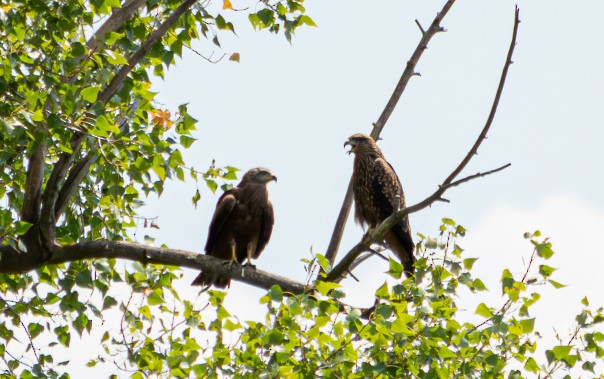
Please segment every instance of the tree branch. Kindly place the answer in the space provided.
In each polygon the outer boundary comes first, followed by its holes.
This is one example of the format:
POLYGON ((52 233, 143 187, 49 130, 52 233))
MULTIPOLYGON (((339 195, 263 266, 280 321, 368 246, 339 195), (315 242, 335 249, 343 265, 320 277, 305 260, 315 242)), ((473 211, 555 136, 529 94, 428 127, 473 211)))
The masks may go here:
MULTIPOLYGON (((476 141, 466 156, 461 162, 445 180, 433 194, 421 202, 417 204, 394 213, 374 229, 370 235, 366 235, 357 245, 350 250, 347 254, 332 270, 327 276, 325 280, 339 281, 343 278, 342 276, 349 268, 360 254, 365 251, 375 241, 381 241, 385 235, 394 225, 402 220, 405 215, 415 212, 424 208, 439 200, 443 200, 442 196, 446 190, 471 180, 491 174, 502 170, 510 166, 510 163, 499 168, 483 173, 478 173, 456 181, 455 179, 477 152, 480 145, 485 138, 495 116, 510 65, 513 63, 512 58, 516 42, 518 26, 520 22, 519 17, 519 10, 516 6, 512 38, 498 87, 487 121, 476 141)), ((434 26, 434 22, 430 29, 434 26)))
POLYGON ((181 15, 189 9, 197 0, 186 0, 181 4, 166 19, 149 37, 131 57, 128 61, 128 64, 124 65, 104 90, 99 93, 98 100, 105 105, 118 91, 127 76, 140 61, 172 26, 177 22, 181 15))
POLYGON ((100 46, 104 44, 107 34, 117 30, 127 21, 131 18, 138 9, 145 5, 146 1, 144 0, 128 0, 118 9, 114 9, 111 15, 95 33, 90 37, 86 43, 86 45, 91 52, 96 51, 100 46))
POLYGON ((419 203, 394 213, 377 226, 371 233, 367 235, 348 252, 336 266, 330 271, 325 279, 327 281, 339 282, 344 278, 343 274, 354 267, 361 263, 354 260, 362 253, 369 250, 370 245, 376 241, 382 241, 389 230, 403 219, 407 215, 421 210, 442 199, 442 195, 449 189, 456 186, 474 179, 480 178, 500 171, 512 165, 509 163, 498 168, 482 173, 478 173, 461 179, 452 183, 446 184, 443 183, 434 193, 419 203))
MULTIPOLYGON (((144 0, 128 0, 119 8, 113 9, 112 13, 109 17, 86 42, 86 46, 89 50, 87 54, 83 54, 76 59, 79 61, 88 61, 96 51, 104 46, 107 34, 116 31, 138 11, 147 2, 144 0)), ((72 75, 68 82, 73 85, 78 75, 78 73, 72 75)), ((79 72, 83 64, 80 63, 78 71, 79 72)))
POLYGON ((0 246, 0 273, 23 273, 46 265, 98 258, 115 258, 136 261, 146 264, 150 263, 176 266, 211 272, 223 276, 229 275, 234 279, 267 290, 275 284, 280 286, 283 291, 295 294, 300 294, 311 288, 302 284, 281 276, 247 266, 235 264, 229 267, 224 261, 211 256, 188 251, 148 246, 132 243, 100 240, 58 247, 54 249, 51 257, 45 261, 28 259, 22 254, 7 246, 0 246))
MULTIPOLYGON (((438 33, 445 30, 439 25, 455 2, 455 0, 449 0, 435 18, 427 31, 420 27, 422 33, 422 37, 406 66, 400 79, 383 111, 370 134, 373 138, 377 141, 385 125, 395 108, 411 77, 416 75, 415 68, 418 62, 432 37, 438 33)), ((346 193, 344 201, 337 219, 331 239, 328 247, 325 256, 333 266, 334 263, 352 204, 353 197, 352 192, 352 179, 351 179, 346 193)))
POLYGON ((45 141, 41 141, 30 157, 28 165, 24 198, 21 213, 21 218, 22 220, 33 224, 37 222, 39 217, 41 196, 41 189, 44 177, 44 173, 46 152, 46 145, 45 141))
POLYGON ((464 159, 452 173, 447 177, 443 183, 446 184, 451 183, 460 172, 465 168, 467 164, 477 152, 480 145, 486 136, 494 119, 500 99, 503 90, 509 67, 513 63, 512 58, 516 42, 517 32, 520 21, 519 18, 519 10, 517 6, 515 9, 515 16, 511 43, 508 52, 504 66, 502 71, 500 80, 494 100, 486 123, 474 144, 464 159))
MULTIPOLYGON (((55 210, 55 220, 61 216, 78 187, 88 172, 91 166, 95 163, 99 156, 96 152, 100 147, 100 142, 97 141, 96 145, 88 151, 87 155, 80 160, 71 170, 58 195, 55 210)), ((121 132, 123 132, 134 114, 138 108, 138 102, 136 101, 130 106, 129 114, 123 117, 119 123, 121 132)))

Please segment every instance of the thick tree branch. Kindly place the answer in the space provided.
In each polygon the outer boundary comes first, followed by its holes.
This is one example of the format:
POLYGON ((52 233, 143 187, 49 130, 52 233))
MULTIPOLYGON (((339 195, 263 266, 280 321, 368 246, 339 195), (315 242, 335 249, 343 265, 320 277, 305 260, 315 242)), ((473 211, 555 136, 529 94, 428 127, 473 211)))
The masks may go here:
POLYGON ((37 222, 39 217, 41 196, 41 189, 44 177, 46 150, 46 143, 42 140, 30 157, 28 165, 25 190, 23 204, 21 212, 21 218, 22 220, 33 224, 37 222))
POLYGON ((210 256, 188 251, 155 247, 125 242, 115 242, 100 240, 64 246, 55 248, 51 257, 45 261, 34 261, 25 257, 8 246, 0 246, 0 272, 7 273, 23 273, 45 265, 62 263, 88 259, 103 258, 115 258, 148 263, 170 265, 208 271, 223 276, 227 275, 236 280, 267 290, 275 284, 280 286, 283 291, 295 294, 300 294, 307 291, 309 287, 281 276, 250 267, 235 264, 230 267, 222 260, 210 256))
MULTIPOLYGON (((388 102, 370 134, 377 141, 385 125, 395 108, 411 77, 417 74, 415 68, 418 62, 432 37, 438 33, 445 30, 439 25, 455 2, 455 0, 449 0, 435 18, 427 31, 420 27, 422 33, 422 37, 406 66, 400 79, 388 102)), ((351 179, 346 193, 344 201, 337 219, 331 239, 325 255, 333 266, 344 231, 345 226, 352 204, 353 197, 352 192, 352 179, 351 179)))
POLYGON ((144 0, 128 0, 118 9, 114 9, 111 15, 95 33, 90 37, 86 43, 86 45, 91 52, 96 51, 100 46, 104 44, 107 34, 117 30, 137 12, 147 2, 144 0))
POLYGON ((513 63, 512 58, 516 42, 517 32, 520 21, 518 8, 516 7, 512 38, 495 97, 487 120, 483 128, 476 141, 466 156, 447 178, 443 182, 433 194, 421 202, 415 205, 396 212, 375 228, 370 235, 367 235, 354 247, 347 254, 332 270, 327 276, 325 280, 339 281, 343 278, 342 275, 348 270, 355 260, 360 254, 368 249, 372 242, 377 241, 382 241, 385 235, 394 225, 402 220, 405 215, 415 212, 424 208, 439 200, 443 200, 442 196, 446 190, 471 180, 497 172, 509 167, 510 163, 499 168, 483 173, 479 173, 454 181, 461 171, 466 167, 468 163, 477 152, 480 145, 484 140, 495 116, 501 95, 503 90, 509 67, 513 63))

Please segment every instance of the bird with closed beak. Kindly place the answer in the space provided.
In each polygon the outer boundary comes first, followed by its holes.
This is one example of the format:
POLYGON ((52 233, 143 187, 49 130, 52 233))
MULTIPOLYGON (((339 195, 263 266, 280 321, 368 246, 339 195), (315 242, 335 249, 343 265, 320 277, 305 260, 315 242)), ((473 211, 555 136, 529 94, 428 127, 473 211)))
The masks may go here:
MULTIPOLYGON (((250 266, 252 259, 257 259, 265 248, 271 236, 274 222, 273 208, 268 196, 267 184, 271 181, 277 181, 277 177, 267 168, 257 167, 246 172, 238 185, 223 193, 219 199, 209 227, 209 231, 205 249, 205 254, 224 260, 230 264, 236 262, 240 264, 247 260, 250 266)), ((212 275, 201 272, 191 285, 213 285, 218 288, 225 288, 230 285, 231 277, 212 275)))

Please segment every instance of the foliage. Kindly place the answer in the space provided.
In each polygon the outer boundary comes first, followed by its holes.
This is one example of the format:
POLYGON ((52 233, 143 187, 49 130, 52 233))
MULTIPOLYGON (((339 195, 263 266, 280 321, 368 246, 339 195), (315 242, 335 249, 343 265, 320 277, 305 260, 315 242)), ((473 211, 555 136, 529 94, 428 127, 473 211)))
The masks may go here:
POLYGON ((130 268, 121 268, 112 260, 97 260, 91 269, 84 263, 73 263, 63 267, 46 267, 38 272, 38 281, 26 276, 4 275, 1 279, 3 315, 9 321, 0 327, 0 352, 13 371, 22 373, 23 377, 59 377, 66 362, 54 362, 51 354, 54 344, 69 346, 72 332, 90 333, 92 325, 101 325, 111 317, 120 317, 119 327, 107 327, 102 336, 103 354, 90 360, 89 366, 111 361, 134 378, 158 375, 162 377, 326 377, 398 377, 442 378, 459 377, 548 377, 566 368, 575 368, 595 376, 596 361, 604 355, 604 334, 594 327, 604 320, 602 310, 593 311, 585 298, 584 309, 576 318, 575 332, 565 342, 545 349, 539 345, 538 321, 530 309, 540 298, 537 286, 549 283, 558 289, 559 283, 552 280, 553 269, 544 262, 553 255, 552 245, 537 232, 526 235, 533 247, 529 265, 522 277, 515 277, 505 268, 501 278, 504 301, 498 306, 480 303, 473 316, 458 310, 459 296, 474 296, 487 288, 472 272, 475 258, 464 257, 459 238, 466 230, 445 218, 439 238, 424 238, 418 247, 422 257, 418 260, 416 280, 402 277, 402 265, 391 260, 389 274, 395 279, 392 284, 384 283, 376 292, 376 304, 370 315, 344 305, 345 294, 338 284, 318 281, 315 292, 296 296, 282 292, 278 286, 273 287, 259 301, 268 309, 262 321, 243 321, 232 316, 223 304, 226 292, 210 291, 196 300, 182 299, 174 288, 176 268, 135 264, 130 268), (121 288, 122 298, 116 298, 109 288, 121 288), (19 347, 26 347, 19 357, 14 350, 19 347), (53 341, 45 347, 38 344, 49 339, 53 341))
MULTIPOLYGON (((183 48, 192 48, 193 40, 206 39, 219 47, 219 31, 235 32, 235 27, 228 19, 229 6, 222 10, 204 3, 196 4, 178 20, 140 60, 134 60, 161 23, 166 21, 182 1, 146 1, 135 16, 124 21, 119 28, 104 35, 91 34, 110 14, 124 11, 118 1, 3 1, 0 11, 0 200, 6 199, 8 207, 0 209, 0 237, 3 243, 17 247, 18 237, 27 231, 29 225, 19 220, 26 190, 26 170, 29 159, 42 142, 48 146, 44 175, 46 181, 60 156, 73 156, 73 168, 91 161, 90 169, 57 227, 57 242, 66 243, 103 238, 114 240, 128 238, 126 230, 133 225, 142 194, 161 194, 166 180, 172 178, 183 180, 188 173, 197 181, 198 172, 184 165, 181 149, 190 147, 195 140, 191 134, 197 122, 182 104, 177 110, 164 109, 154 101, 155 94, 151 89, 151 78, 160 76, 182 56, 183 48), (86 138, 81 145, 74 146, 74 137, 85 132, 86 138), (131 71, 120 83, 118 73, 125 69, 131 71), (117 80, 119 87, 114 94, 106 92, 117 80)), ((291 0, 275 3, 263 2, 249 16, 256 29, 267 28, 276 33, 282 26, 288 39, 299 25, 315 25, 305 13, 302 1, 291 0)), ((216 179, 234 179, 234 169, 210 168, 200 176, 212 190, 216 189, 216 179)))
MULTIPOLYGON (((566 343, 546 349, 544 360, 537 353, 537 323, 529 309, 540 299, 534 285, 548 282, 557 288, 563 285, 551 279, 555 270, 543 262, 553 255, 550 243, 537 233, 526 235, 535 247, 525 275, 519 279, 504 269, 501 281, 505 302, 500 307, 480 303, 475 313, 485 321, 473 323, 456 306, 462 287, 473 293, 486 290, 482 281, 471 274, 474 258, 465 258, 457 242, 466 230, 445 218, 439 239, 424 238, 417 248, 420 254, 415 279, 403 279, 401 265, 391 260, 390 273, 396 284, 385 284, 376 291, 376 306, 370 313, 345 306, 345 294, 337 284, 317 280, 315 292, 299 295, 288 294, 273 286, 260 301, 268 307, 265 319, 259 322, 237 320, 224 306, 225 292, 211 291, 194 300, 182 298, 176 288, 179 271, 174 267, 101 259, 49 265, 38 264, 60 246, 101 239, 127 241, 144 196, 162 193, 166 180, 190 178, 204 182, 212 192, 236 177, 237 168, 212 166, 201 172, 185 165, 182 150, 193 145, 196 121, 185 105, 169 110, 156 103, 150 82, 164 73, 198 39, 220 47, 220 32, 235 32, 235 25, 227 19, 233 4, 228 0, 212 7, 211 2, 138 0, 44 1, 4 1, 0 6, 0 202, 0 236, 2 247, 0 281, 0 368, 3 376, 68 378, 69 361, 56 361, 56 350, 72 347, 72 336, 101 332, 101 355, 90 357, 89 367, 107 363, 130 377, 295 377, 518 377, 533 374, 547 377, 568 366, 593 373, 596 358, 604 356, 604 335, 592 327, 602 322, 602 310, 592 311, 586 298, 584 311, 576 317, 576 331, 566 343), (25 260, 36 259, 34 273, 9 274, 9 253, 25 260), (38 223, 45 206, 52 219, 57 225, 38 223), (139 5, 135 12, 120 19, 135 3, 139 5)), ((283 34, 289 40, 298 26, 315 26, 299 0, 262 1, 247 11, 252 28, 283 34)), ((200 196, 198 189, 191 200, 196 204, 200 196)))
POLYGON ((213 352, 213 359, 205 364, 214 376, 251 377, 263 372, 269 377, 346 377, 350 378, 389 377, 449 378, 454 377, 515 378, 536 376, 549 377, 561 369, 579 367, 587 373, 594 373, 595 361, 602 358, 604 335, 592 327, 604 321, 602 309, 595 311, 588 308, 588 302, 584 300, 585 309, 577 316, 575 332, 566 343, 551 347, 545 351, 545 359, 539 358, 537 347, 540 336, 536 328, 536 318, 531 316, 530 309, 541 297, 534 286, 549 283, 558 289, 560 284, 551 279, 553 268, 541 263, 553 255, 550 243, 537 232, 526 236, 533 245, 531 262, 522 278, 516 278, 505 268, 501 280, 505 302, 500 308, 480 303, 475 313, 485 320, 476 324, 465 320, 469 317, 459 311, 456 304, 461 288, 467 288, 465 297, 487 289, 482 281, 470 273, 476 258, 464 258, 457 240, 466 230, 449 219, 444 219, 440 240, 424 238, 419 248, 423 255, 416 265, 416 279, 401 279, 403 268, 398 262, 390 260, 390 275, 398 280, 391 286, 386 283, 376 291, 376 304, 368 320, 362 319, 360 310, 341 310, 345 294, 333 283, 317 282, 317 292, 300 296, 286 296, 275 286, 260 301, 267 304, 267 314, 264 323, 249 322, 244 326, 227 318, 222 321, 222 330, 241 330, 240 343, 230 347, 217 342, 213 352), (538 270, 532 270, 539 263, 538 270))

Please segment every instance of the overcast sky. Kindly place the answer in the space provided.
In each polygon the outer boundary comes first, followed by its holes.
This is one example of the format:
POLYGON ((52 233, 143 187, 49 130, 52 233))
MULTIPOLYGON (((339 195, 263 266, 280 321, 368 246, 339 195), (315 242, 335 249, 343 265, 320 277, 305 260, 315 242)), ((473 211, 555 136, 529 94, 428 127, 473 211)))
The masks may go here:
MULTIPOLYGON (((276 219, 272 238, 256 267, 304 282, 306 274, 300 260, 325 251, 349 180, 354 158, 344 153, 343 142, 354 132, 368 133, 380 114, 421 35, 413 20, 417 19, 427 28, 444 1, 405 1, 307 0, 305 6, 319 28, 300 28, 290 46, 284 37, 253 31, 244 13, 234 14, 237 36, 222 35, 222 45, 226 53, 239 52, 241 63, 223 61, 213 66, 189 51, 154 89, 160 92, 157 100, 175 112, 178 104, 189 102, 189 112, 199 120, 198 141, 184 154, 187 164, 204 171, 214 158, 218 166, 231 165, 243 170, 262 165, 274 170, 280 181, 268 185, 276 219)), ((505 266, 519 275, 532 249, 522 237, 523 232, 538 229, 551 238, 557 253, 551 265, 559 268, 556 274, 568 287, 554 292, 546 290, 534 315, 543 335, 551 335, 554 326, 563 334, 571 326, 583 295, 589 295, 593 304, 604 304, 603 286, 604 248, 598 241, 604 230, 603 170, 604 56, 602 22, 604 2, 595 0, 578 2, 533 0, 520 3, 521 21, 516 52, 498 112, 490 133, 464 174, 492 169, 508 162, 513 165, 504 172, 465 184, 447 193, 450 204, 440 203, 411 216, 412 231, 435 236, 442 217, 451 217, 469 229, 467 237, 459 242, 468 256, 479 257, 474 274, 484 279, 491 291, 481 299, 496 307, 502 302, 498 281, 505 266)), ((385 129, 380 146, 402 181, 408 205, 415 204, 431 194, 469 150, 487 118, 511 37, 515 2, 473 0, 456 3, 442 24, 449 32, 435 36, 417 67, 422 76, 413 78, 385 129)), ((170 247, 202 252, 209 223, 219 194, 214 195, 200 182, 202 197, 196 210, 191 203, 196 184, 169 183, 160 200, 150 199, 144 215, 159 217, 160 230, 138 229, 137 237, 150 234, 170 247)), ((350 305, 371 306, 374 292, 386 278, 387 263, 373 258, 356 271, 362 282, 344 281, 350 305)), ((263 307, 257 302, 263 291, 233 281, 226 302, 243 320, 261 316, 263 307)), ((359 241, 363 232, 349 220, 339 257, 359 241)), ((182 287, 193 299, 197 292, 187 286, 198 273, 185 269, 182 287)), ((460 306, 467 305, 468 318, 474 312, 476 299, 459 299, 460 306)), ((212 50, 204 40, 195 44, 197 50, 209 55, 212 50)), ((231 0, 235 8, 247 7, 250 2, 231 0)))

